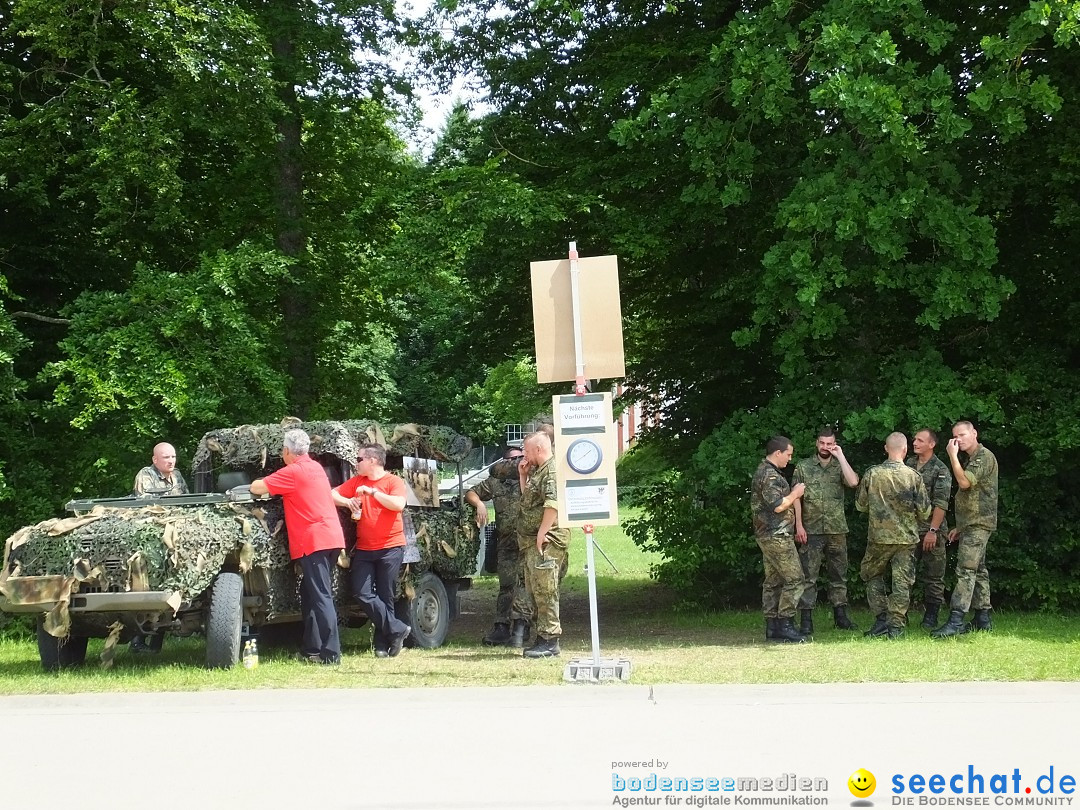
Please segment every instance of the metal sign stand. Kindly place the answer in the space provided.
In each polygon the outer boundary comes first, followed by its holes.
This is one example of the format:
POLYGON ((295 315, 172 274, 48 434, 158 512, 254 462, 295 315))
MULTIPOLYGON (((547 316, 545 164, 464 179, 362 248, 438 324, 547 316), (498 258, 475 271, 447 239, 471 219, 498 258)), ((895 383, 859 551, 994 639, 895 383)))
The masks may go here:
MULTIPOLYGON (((582 526, 586 541, 586 560, 588 580, 592 654, 590 659, 575 657, 568 662, 564 670, 564 680, 578 682, 597 682, 613 680, 629 681, 631 671, 630 659, 601 658, 600 651, 596 589, 593 525, 588 523, 582 526)), ((576 242, 570 242, 569 253, 576 375, 574 392, 576 396, 584 396, 586 392, 585 366, 583 354, 579 288, 580 272, 576 242)))

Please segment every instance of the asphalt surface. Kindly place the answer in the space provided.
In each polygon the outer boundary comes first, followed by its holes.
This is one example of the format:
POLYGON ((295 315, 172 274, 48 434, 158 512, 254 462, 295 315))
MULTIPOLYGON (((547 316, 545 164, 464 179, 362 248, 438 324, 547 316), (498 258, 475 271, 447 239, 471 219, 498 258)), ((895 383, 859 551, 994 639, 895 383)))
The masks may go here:
POLYGON ((785 686, 567 685, 551 687, 243 691, 0 697, 5 806, 23 808, 599 808, 615 806, 877 806, 956 804, 956 796, 985 798, 988 806, 1002 806, 1005 799, 1079 807, 1064 776, 1080 781, 1080 687, 1075 683, 1014 683, 789 685, 785 686), (959 775, 962 794, 911 790, 911 776, 927 779, 959 775), (861 801, 849 792, 847 778, 861 767, 876 775, 876 791, 861 801), (994 773, 1015 780, 1016 792, 994 795, 989 784, 994 773), (724 779, 758 778, 759 790, 723 790, 724 779), (687 790, 662 790, 663 778, 686 779, 687 790), (813 790, 784 791, 805 781, 813 790))

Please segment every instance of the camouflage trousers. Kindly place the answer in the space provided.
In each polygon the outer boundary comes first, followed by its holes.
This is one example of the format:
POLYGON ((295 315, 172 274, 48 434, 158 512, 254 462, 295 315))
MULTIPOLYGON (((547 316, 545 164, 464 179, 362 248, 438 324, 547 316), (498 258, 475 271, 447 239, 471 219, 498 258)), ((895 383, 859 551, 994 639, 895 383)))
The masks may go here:
POLYGON ((829 602, 833 607, 847 605, 847 578, 848 558, 846 534, 826 534, 824 535, 808 535, 806 544, 798 544, 798 552, 804 576, 804 589, 798 605, 799 609, 813 609, 816 605, 818 593, 818 580, 823 560, 826 564, 829 602))
MULTIPOLYGON (((516 551, 517 557, 517 568, 513 590, 511 613, 514 619, 524 619, 530 622, 534 621, 536 614, 536 604, 526 585, 525 575, 526 561, 529 549, 528 545, 522 545, 519 538, 516 551)), ((569 555, 565 554, 559 567, 559 584, 563 580, 568 570, 569 555)))
MULTIPOLYGON (((944 537, 939 536, 933 549, 928 552, 924 550, 921 541, 916 545, 915 556, 917 574, 916 585, 921 590, 924 605, 928 607, 942 605, 944 601, 944 579, 946 567, 946 542, 944 537)), ((920 538, 925 536, 925 532, 920 534, 920 538)))
POLYGON ((912 588, 915 578, 915 544, 891 544, 868 542, 860 569, 860 578, 865 582, 868 603, 875 616, 885 615, 888 626, 901 628, 905 626, 912 588), (891 567, 892 591, 886 595, 885 572, 891 567))
POLYGON ((556 638, 561 636, 562 632, 560 620, 559 587, 567 566, 568 550, 548 542, 542 555, 533 544, 527 549, 524 566, 524 575, 526 590, 535 607, 535 615, 534 628, 537 634, 546 638, 556 638))
POLYGON ((969 528, 958 531, 958 552, 956 568, 957 582, 952 594, 950 609, 966 612, 970 609, 975 610, 987 610, 991 608, 989 575, 986 565, 986 551, 991 532, 979 529, 969 528))
POLYGON ((765 619, 794 617, 803 587, 803 574, 793 538, 789 536, 779 537, 755 538, 763 555, 764 577, 762 592, 762 607, 765 619))
POLYGON ((499 588, 496 604, 495 623, 509 623, 513 620, 530 617, 531 613, 525 615, 513 609, 518 598, 517 589, 524 591, 524 581, 521 560, 523 554, 519 552, 516 532, 507 536, 499 535, 497 539, 497 573, 499 588))

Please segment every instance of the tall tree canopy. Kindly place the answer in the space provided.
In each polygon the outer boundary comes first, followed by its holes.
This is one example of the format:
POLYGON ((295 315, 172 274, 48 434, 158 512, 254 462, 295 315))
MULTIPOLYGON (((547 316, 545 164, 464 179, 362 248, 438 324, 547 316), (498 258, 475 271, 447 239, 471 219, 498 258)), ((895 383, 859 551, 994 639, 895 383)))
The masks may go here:
POLYGON ((395 353, 371 283, 371 257, 392 227, 391 190, 408 160, 391 124, 403 83, 386 64, 385 47, 405 34, 391 3, 347 1, 314 4, 292 0, 93 3, 77 7, 52 0, 2 0, 0 7, 0 207, 0 254, 4 282, 0 289, 0 368, 14 375, 0 447, 17 520, 36 516, 76 490, 93 493, 122 491, 154 442, 165 437, 183 448, 212 426, 281 418, 285 413, 383 416, 398 407, 389 361, 395 353))
POLYGON ((659 572, 697 599, 746 599, 757 559, 748 542, 747 483, 769 434, 785 433, 807 452, 817 424, 838 423, 858 464, 875 462, 885 433, 972 418, 1003 461, 1003 526, 995 558, 1004 597, 1015 602, 1076 605, 1076 517, 1077 373, 1075 338, 1064 327, 1077 305, 1065 271, 1075 247, 1079 3, 1006 3, 975 9, 911 0, 833 0, 829 2, 537 2, 515 12, 482 0, 442 4, 458 27, 448 49, 488 81, 495 111, 484 126, 520 177, 539 186, 599 200, 570 227, 587 252, 620 254, 631 384, 637 397, 663 406, 655 441, 666 449, 673 472, 649 494, 637 538, 666 553, 659 572), (1033 549, 1030 537, 1054 538, 1033 549))

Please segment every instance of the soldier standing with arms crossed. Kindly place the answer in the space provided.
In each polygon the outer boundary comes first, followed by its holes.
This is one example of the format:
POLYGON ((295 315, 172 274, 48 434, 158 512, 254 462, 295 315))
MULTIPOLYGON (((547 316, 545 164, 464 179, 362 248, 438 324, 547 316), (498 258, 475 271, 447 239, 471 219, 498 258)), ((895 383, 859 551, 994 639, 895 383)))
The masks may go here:
POLYGON ((522 494, 518 528, 519 548, 525 550, 524 566, 526 590, 535 604, 537 641, 522 654, 529 658, 553 657, 560 654, 561 626, 559 612, 559 595, 560 573, 568 555, 569 529, 558 527, 558 505, 554 458, 549 437, 541 431, 527 436, 524 445, 524 458, 519 467, 519 482, 522 494))
POLYGON ((829 586, 828 596, 833 607, 835 628, 846 630, 858 629, 847 613, 847 527, 844 509, 844 487, 855 488, 860 480, 848 463, 841 447, 837 445, 834 429, 827 426, 819 430, 816 442, 816 455, 798 462, 791 484, 805 484, 806 490, 801 502, 795 504, 796 541, 804 575, 804 588, 799 604, 801 616, 800 633, 811 636, 813 632, 813 612, 817 599, 817 582, 823 560, 827 563, 829 586))
MULTIPOLYGON (((483 639, 484 644, 490 646, 507 645, 516 638, 511 631, 511 622, 524 621, 527 617, 513 610, 516 589, 524 587, 518 544, 517 523, 520 510, 521 491, 518 467, 524 456, 522 450, 512 446, 506 450, 502 460, 492 465, 488 478, 466 492, 465 498, 476 509, 476 524, 481 529, 488 524, 488 513, 485 501, 492 500, 495 512, 497 535, 497 573, 499 584, 494 627, 483 639)), ((521 641, 517 646, 523 646, 524 633, 520 633, 521 641)))
POLYGON ((949 534, 950 541, 957 540, 959 544, 956 568, 957 582, 952 595, 949 620, 944 625, 931 633, 931 638, 942 638, 966 633, 972 630, 992 631, 989 576, 986 564, 986 550, 990 536, 997 527, 998 485, 998 463, 993 453, 978 442, 978 434, 970 421, 959 421, 953 427, 953 438, 947 443, 947 451, 958 488, 954 503, 957 526, 949 534), (975 615, 972 624, 965 623, 964 618, 969 608, 974 608, 975 615), (967 459, 962 465, 958 453, 965 452, 967 459))
POLYGON ((751 507, 755 539, 762 553, 764 569, 762 605, 766 623, 766 641, 801 643, 811 640, 794 628, 793 619, 803 587, 803 573, 794 542, 794 522, 797 504, 805 489, 804 483, 790 487, 780 471, 789 465, 793 452, 793 446, 787 437, 775 436, 766 443, 766 456, 759 465, 752 480, 751 507))
POLYGON ((894 432, 887 437, 885 447, 888 460, 867 470, 864 474, 856 495, 856 509, 868 513, 868 542, 860 570, 860 577, 866 584, 868 602, 876 617, 874 624, 864 635, 868 637, 887 636, 891 641, 903 635, 914 576, 915 549, 919 542, 918 525, 931 516, 931 505, 921 475, 903 463, 907 450, 907 439, 902 433, 894 432), (892 592, 887 597, 884 577, 886 568, 892 568, 892 592))
POLYGON ((951 496, 953 479, 950 470, 934 453, 937 442, 937 433, 928 429, 920 429, 915 435, 912 442, 915 455, 907 460, 906 464, 920 474, 933 508, 929 521, 920 520, 919 531, 921 542, 916 546, 915 557, 918 580, 921 584, 925 611, 921 625, 928 630, 935 629, 939 620, 939 610, 944 601, 944 577, 946 565, 946 514, 951 496))

